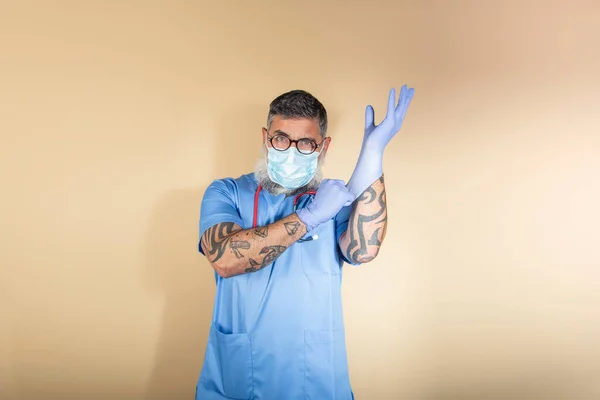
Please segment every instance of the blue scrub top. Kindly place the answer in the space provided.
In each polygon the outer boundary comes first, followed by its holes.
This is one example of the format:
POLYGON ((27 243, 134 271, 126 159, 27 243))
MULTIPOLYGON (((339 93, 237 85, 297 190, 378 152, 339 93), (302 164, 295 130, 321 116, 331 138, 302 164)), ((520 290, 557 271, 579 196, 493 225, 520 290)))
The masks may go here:
MULTIPOLYGON (((203 365, 196 391, 196 400, 248 399, 281 400, 309 399, 324 400, 334 399, 349 400, 354 398, 349 381, 341 297, 342 265, 345 260, 336 243, 347 227, 350 207, 345 207, 335 218, 319 226, 305 237, 318 235, 318 239, 305 242, 296 242, 271 264, 258 271, 223 279, 215 273, 217 287, 211 327, 203 365)), ((207 188, 202 201, 199 228, 200 237, 210 227, 218 223, 232 222, 246 229, 252 228, 255 193, 258 183, 253 174, 247 174, 235 179, 229 178, 216 180, 207 188)), ((262 189, 259 197, 257 226, 265 226, 293 213, 294 196, 274 196, 262 189)), ((312 196, 304 195, 298 201, 298 209, 312 200, 312 196)))

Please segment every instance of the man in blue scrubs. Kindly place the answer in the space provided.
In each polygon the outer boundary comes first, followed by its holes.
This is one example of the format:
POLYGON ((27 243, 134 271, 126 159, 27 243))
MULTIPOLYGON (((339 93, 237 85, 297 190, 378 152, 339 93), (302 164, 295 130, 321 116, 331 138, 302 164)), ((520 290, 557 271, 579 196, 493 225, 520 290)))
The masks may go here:
POLYGON ((394 88, 390 91, 386 118, 375 126, 372 106, 366 109, 365 134, 359 159, 349 181, 322 179, 321 168, 331 141, 327 134, 327 112, 319 100, 306 91, 296 90, 279 95, 271 102, 266 127, 262 129, 264 160, 259 163, 254 172, 235 178, 213 180, 202 199, 199 228, 200 240, 199 249, 213 267, 217 286, 211 328, 203 365, 196 389, 196 400, 249 399, 282 400, 310 399, 323 400, 349 400, 354 398, 349 380, 341 296, 342 266, 344 262, 354 265, 365 263, 375 258, 385 237, 387 216, 382 160, 385 146, 400 129, 414 91, 403 85, 397 102, 394 88))

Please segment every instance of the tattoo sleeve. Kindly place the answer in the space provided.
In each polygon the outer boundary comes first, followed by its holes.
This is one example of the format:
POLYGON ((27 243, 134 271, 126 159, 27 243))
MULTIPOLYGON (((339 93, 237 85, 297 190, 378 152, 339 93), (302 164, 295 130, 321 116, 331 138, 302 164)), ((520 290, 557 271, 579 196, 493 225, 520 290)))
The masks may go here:
POLYGON ((306 227, 294 213, 270 225, 244 230, 240 226, 230 222, 218 224, 208 229, 201 238, 201 244, 210 263, 220 276, 229 277, 245 273, 255 272, 267 266, 284 253, 286 249, 303 236, 306 232, 306 227))
POLYGON ((339 244, 340 248, 348 260, 353 263, 363 263, 368 262, 375 258, 384 239, 386 233, 387 223, 387 212, 385 186, 383 176, 382 176, 362 193, 354 203, 353 208, 351 212, 347 231, 341 236, 339 244))

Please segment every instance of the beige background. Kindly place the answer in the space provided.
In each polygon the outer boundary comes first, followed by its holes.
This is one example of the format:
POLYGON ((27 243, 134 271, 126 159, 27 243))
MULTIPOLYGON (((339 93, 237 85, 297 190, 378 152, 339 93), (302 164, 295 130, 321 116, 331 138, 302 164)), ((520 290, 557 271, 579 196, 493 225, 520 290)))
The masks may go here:
POLYGON ((0 399, 192 399, 202 362, 211 313, 214 282, 209 265, 196 251, 199 208, 203 190, 213 179, 250 172, 259 154, 260 134, 271 98, 289 89, 302 88, 313 92, 329 109, 332 141, 325 173, 330 177, 348 179, 359 151, 365 105, 371 102, 382 119, 388 88, 408 83, 417 90, 402 130, 385 152, 390 221, 388 236, 378 259, 361 269, 346 268, 343 291, 352 384, 358 399, 446 400, 539 399, 587 400, 600 398, 600 111, 600 2, 413 1, 237 2, 210 1, 4 1, 0 2, 0 225, 0 399))

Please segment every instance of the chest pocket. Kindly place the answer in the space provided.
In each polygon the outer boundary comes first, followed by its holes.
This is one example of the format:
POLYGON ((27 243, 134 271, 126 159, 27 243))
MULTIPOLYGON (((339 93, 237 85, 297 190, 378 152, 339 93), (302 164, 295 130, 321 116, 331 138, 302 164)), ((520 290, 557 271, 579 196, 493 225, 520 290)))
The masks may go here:
POLYGON ((335 238, 335 223, 333 219, 326 223, 322 224, 303 238, 305 239, 310 236, 317 237, 316 239, 302 242, 297 242, 294 246, 300 247, 301 263, 303 271, 306 275, 340 275, 340 268, 341 264, 337 250, 337 244, 335 238))

